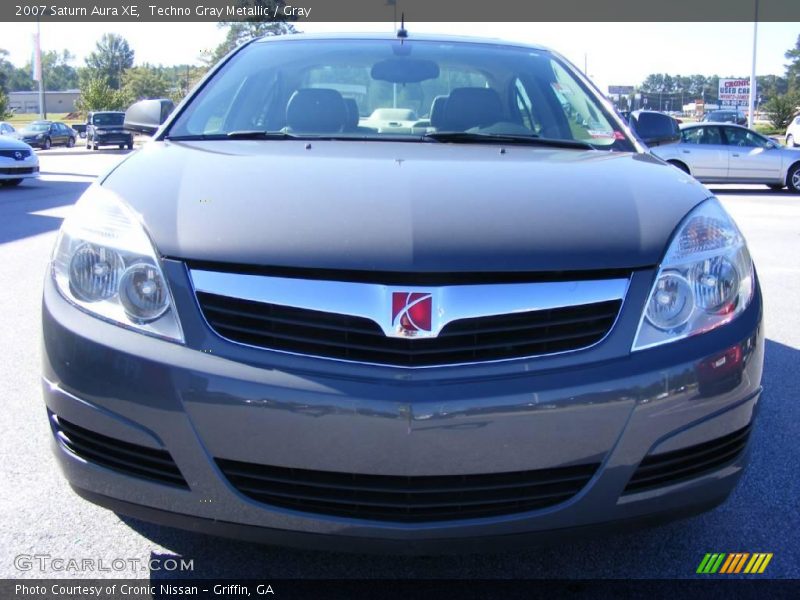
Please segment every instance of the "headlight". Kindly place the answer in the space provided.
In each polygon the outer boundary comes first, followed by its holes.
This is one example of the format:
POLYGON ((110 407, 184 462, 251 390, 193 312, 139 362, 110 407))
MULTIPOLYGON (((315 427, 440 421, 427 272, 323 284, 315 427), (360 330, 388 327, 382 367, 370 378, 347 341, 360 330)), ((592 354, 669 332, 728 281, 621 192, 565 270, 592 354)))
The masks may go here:
POLYGON ((46 136, 45 135, 44 133, 40 133, 35 136, 36 139, 42 139, 46 136))
POLYGON ((678 340, 713 329, 731 321, 749 305, 754 293, 754 269, 745 241, 739 230, 716 198, 710 198, 692 211, 679 226, 661 265, 644 310, 633 346, 634 351, 678 340))
POLYGON ((183 336, 168 286, 152 244, 136 213, 114 194, 98 185, 92 185, 76 204, 62 225, 52 259, 52 275, 59 291, 66 299, 83 310, 105 320, 152 335, 183 343, 183 336))

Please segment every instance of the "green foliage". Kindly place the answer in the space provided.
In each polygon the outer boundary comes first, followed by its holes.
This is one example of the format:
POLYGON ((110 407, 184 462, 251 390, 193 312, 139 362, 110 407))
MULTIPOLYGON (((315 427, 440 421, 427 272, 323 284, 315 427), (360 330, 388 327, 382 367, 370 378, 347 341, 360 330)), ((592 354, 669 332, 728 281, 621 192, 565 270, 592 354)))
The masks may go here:
POLYGON ((5 120, 10 118, 11 114, 8 108, 9 100, 8 102, 8 97, 4 90, 0 87, 0 120, 5 120))
POLYGON ((769 100, 763 107, 769 115, 770 124, 773 128, 784 131, 793 117, 797 113, 798 105, 800 102, 800 94, 796 93, 788 93, 780 96, 776 96, 769 100))
POLYGON ((80 95, 76 102, 76 108, 82 112, 86 112, 100 110, 123 110, 128 106, 129 102, 124 92, 117 90, 111 88, 106 80, 102 78, 89 79, 82 83, 80 95))
POLYGON ((788 87, 791 92, 800 92, 800 35, 799 35, 796 42, 795 47, 786 51, 785 56, 790 62, 786 66, 786 78, 788 81, 788 87))
POLYGON ((126 39, 115 33, 105 33, 96 44, 96 49, 86 58, 86 65, 92 72, 91 79, 104 79, 112 89, 117 90, 121 89, 123 73, 134 65, 134 52, 130 47, 126 39))
POLYGON ((142 99, 159 98, 168 96, 170 91, 170 83, 164 74, 162 69, 146 64, 139 67, 134 67, 126 71, 123 76, 123 83, 122 92, 131 103, 142 99))
MULTIPOLYGON (((263 20, 263 17, 255 17, 250 20, 223 22, 218 23, 219 27, 228 28, 225 40, 204 58, 210 66, 215 64, 231 51, 240 45, 254 38, 265 36, 272 36, 297 33, 295 26, 282 17, 274 20, 263 20)), ((238 0, 237 5, 243 7, 264 7, 270 15, 276 14, 276 6, 280 9, 287 4, 284 0, 238 0)), ((283 12, 279 9, 278 15, 283 12)))

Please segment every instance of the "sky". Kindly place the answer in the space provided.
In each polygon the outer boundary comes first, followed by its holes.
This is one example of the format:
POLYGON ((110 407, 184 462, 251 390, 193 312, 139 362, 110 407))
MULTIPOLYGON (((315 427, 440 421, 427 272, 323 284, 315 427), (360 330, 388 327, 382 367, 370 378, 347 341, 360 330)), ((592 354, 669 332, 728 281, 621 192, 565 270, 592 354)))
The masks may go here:
MULTIPOLYGON (((410 33, 441 33, 482 36, 544 45, 559 52, 581 69, 587 64, 587 74, 603 89, 610 85, 637 85, 650 73, 691 74, 749 77, 752 54, 753 23, 420 23, 408 22, 406 26, 410 33)), ((203 50, 213 49, 224 38, 224 31, 214 23, 45 23, 41 25, 43 50, 61 50, 65 48, 77 56, 73 66, 81 66, 103 32, 115 32, 124 36, 135 51, 136 63, 171 64, 198 63, 203 50)), ((757 75, 784 74, 785 52, 794 46, 800 34, 800 23, 760 23, 758 27, 757 75)), ((21 67, 30 59, 34 23, 0 23, 0 47, 10 51, 10 61, 21 67)), ((331 32, 393 31, 392 23, 303 23, 297 25, 304 32, 331 32)))

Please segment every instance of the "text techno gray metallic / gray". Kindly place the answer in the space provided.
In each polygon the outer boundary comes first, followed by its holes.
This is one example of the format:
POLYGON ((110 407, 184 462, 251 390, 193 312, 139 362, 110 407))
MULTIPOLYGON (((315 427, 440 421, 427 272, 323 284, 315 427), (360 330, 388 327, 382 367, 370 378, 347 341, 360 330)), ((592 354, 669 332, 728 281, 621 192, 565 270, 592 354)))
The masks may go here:
MULTIPOLYGON (((63 472, 78 495, 112 510, 165 525, 270 543, 403 553, 482 550, 662 521, 710 509, 726 499, 742 473, 760 392, 763 358, 762 299, 753 263, 738 227, 704 186, 647 152, 645 119, 635 135, 591 83, 562 57, 545 49, 487 40, 414 36, 403 39, 386 36, 290 36, 254 41, 230 53, 168 117, 159 101, 144 101, 128 110, 130 126, 155 133, 151 140, 86 191, 61 228, 45 283, 43 303, 43 388, 54 448, 63 472)), ((655 114, 646 120, 662 138, 671 126, 655 114)))

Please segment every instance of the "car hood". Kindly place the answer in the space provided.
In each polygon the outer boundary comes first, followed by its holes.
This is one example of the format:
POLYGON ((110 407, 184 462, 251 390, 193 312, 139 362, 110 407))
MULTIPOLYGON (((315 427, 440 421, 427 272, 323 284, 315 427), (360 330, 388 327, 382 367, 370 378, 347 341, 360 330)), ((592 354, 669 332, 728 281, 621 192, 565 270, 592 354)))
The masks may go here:
POLYGON ((27 144, 20 140, 9 136, 0 136, 0 150, 31 150, 31 147, 27 144))
POLYGON ((102 185, 118 194, 140 213, 161 255, 177 258, 245 264, 307 268, 434 272, 477 271, 553 271, 643 267, 657 264, 675 227, 691 208, 710 195, 705 188, 686 175, 650 155, 516 146, 472 145, 409 142, 275 141, 232 140, 193 142, 151 142, 111 172, 102 185))

